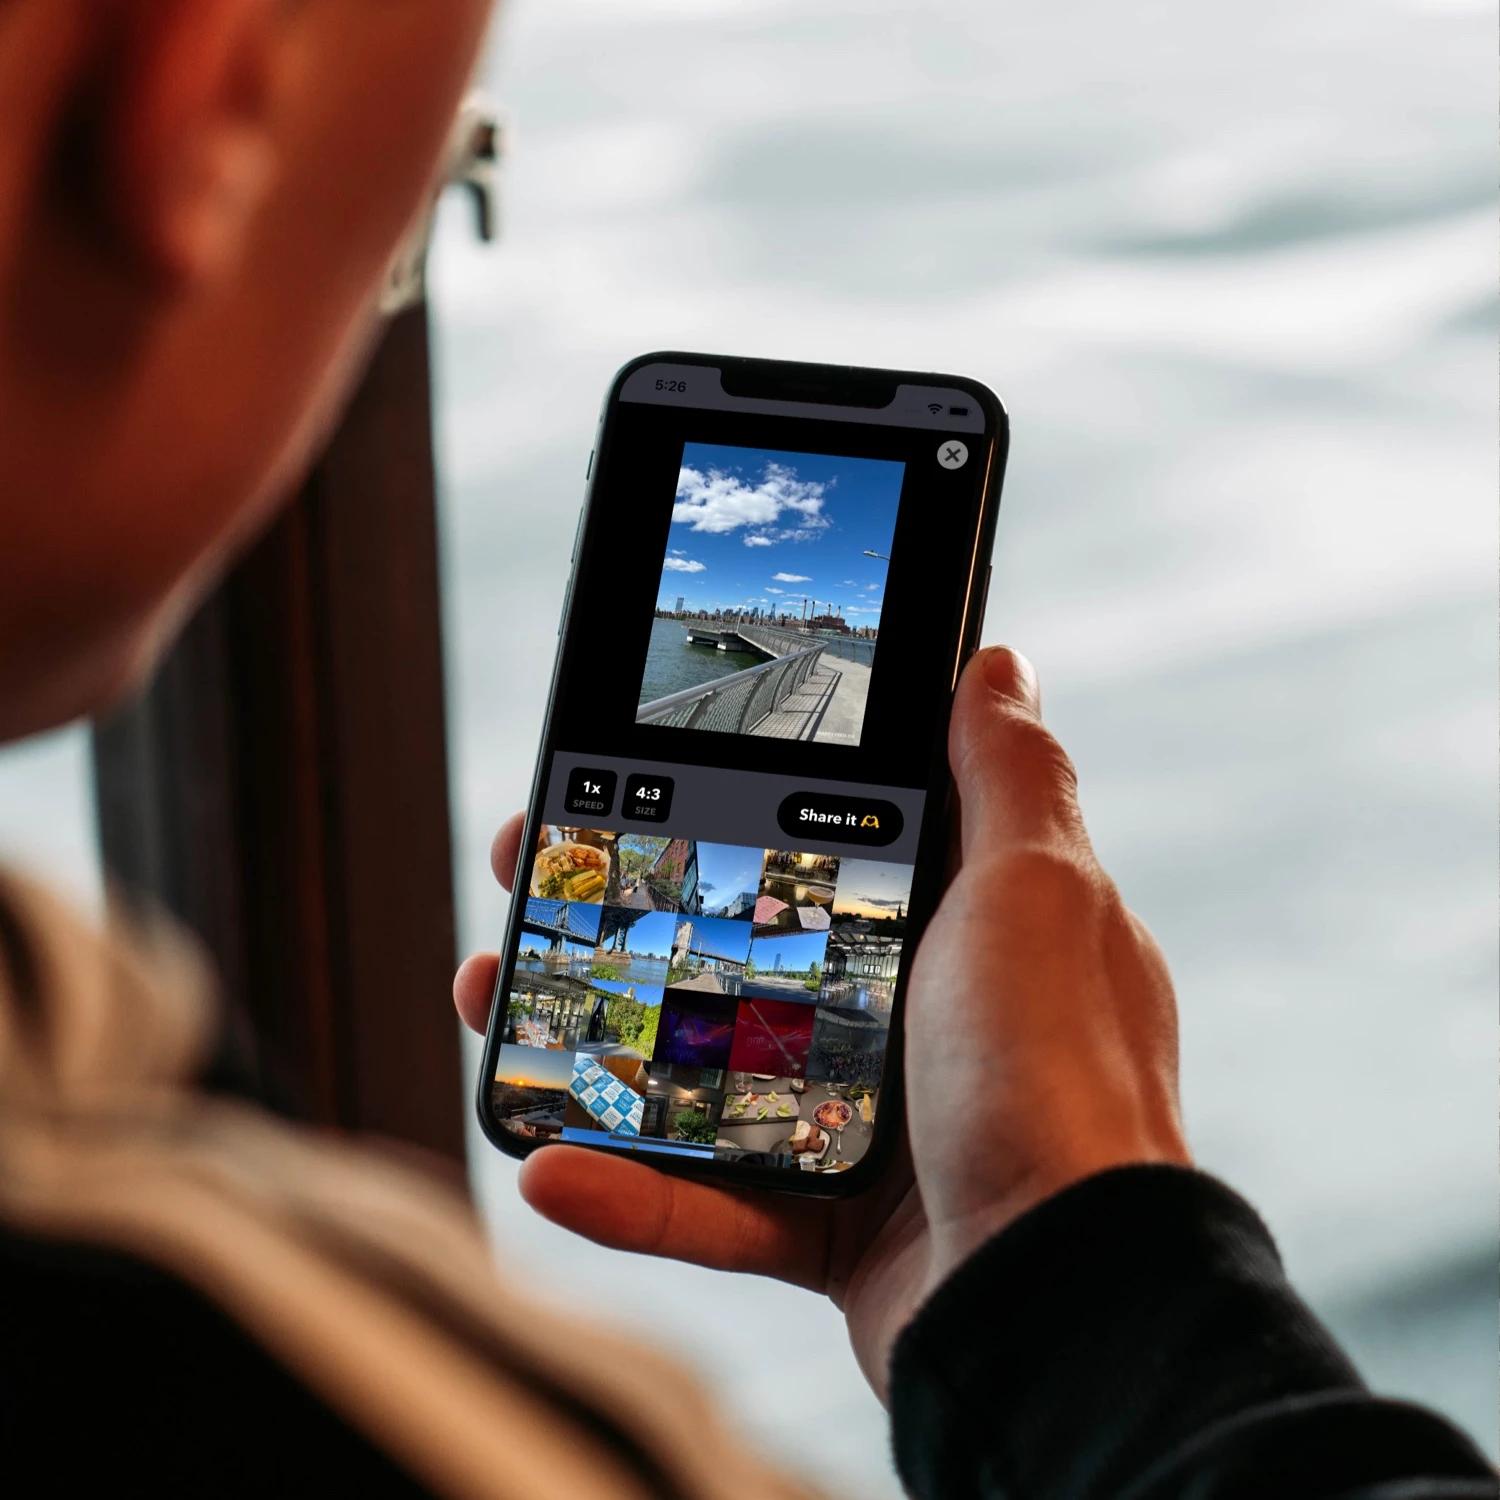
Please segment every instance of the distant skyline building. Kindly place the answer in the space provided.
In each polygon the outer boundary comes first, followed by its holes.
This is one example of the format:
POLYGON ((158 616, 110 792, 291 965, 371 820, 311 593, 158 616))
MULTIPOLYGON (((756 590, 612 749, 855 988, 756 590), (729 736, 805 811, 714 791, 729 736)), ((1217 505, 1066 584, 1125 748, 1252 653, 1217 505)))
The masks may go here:
POLYGON ((679 613, 684 610, 685 600, 685 596, 677 596, 675 606, 675 611, 679 613))
POLYGON ((723 910, 722 915, 730 919, 738 919, 753 913, 757 898, 757 891, 741 891, 731 902, 727 903, 723 910))

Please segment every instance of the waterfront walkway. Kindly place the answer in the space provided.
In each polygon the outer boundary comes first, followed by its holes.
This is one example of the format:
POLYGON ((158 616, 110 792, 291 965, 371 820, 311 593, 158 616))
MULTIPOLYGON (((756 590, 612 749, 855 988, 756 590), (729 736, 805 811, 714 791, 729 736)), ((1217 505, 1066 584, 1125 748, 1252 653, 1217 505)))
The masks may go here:
POLYGON ((797 691, 788 696, 779 707, 749 731, 758 737, 840 743, 854 745, 859 742, 869 684, 870 667, 846 661, 830 662, 826 656, 797 691))
MULTIPOLYGON (((752 649, 773 660, 803 655, 814 645, 823 651, 814 668, 772 711, 741 731, 760 737, 853 745, 859 744, 869 689, 870 665, 852 659, 861 643, 781 628, 756 625, 691 626, 688 635, 689 642, 722 650, 752 649)), ((763 671, 757 668, 705 685, 702 695, 723 694, 730 683, 763 671)), ((688 692, 658 702, 669 705, 680 699, 692 701, 688 692)))

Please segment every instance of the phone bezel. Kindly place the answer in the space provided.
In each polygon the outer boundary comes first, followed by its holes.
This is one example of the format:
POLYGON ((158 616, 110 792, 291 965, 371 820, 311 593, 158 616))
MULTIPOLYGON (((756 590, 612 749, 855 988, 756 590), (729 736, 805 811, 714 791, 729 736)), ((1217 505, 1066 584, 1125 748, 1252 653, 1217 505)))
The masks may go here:
MULTIPOLYGON (((904 1120, 904 1003, 910 968, 925 928, 946 885, 948 836, 954 809, 946 749, 948 711, 960 669, 978 646, 1009 443, 1008 414, 994 391, 970 377, 854 366, 835 366, 657 350, 631 360, 614 375, 602 405, 571 562, 521 846, 523 853, 535 844, 545 790, 543 779, 553 736, 559 676, 573 622, 573 586, 587 542, 599 478, 606 472, 621 390, 634 371, 657 363, 717 368, 733 380, 808 406, 811 417, 820 406, 861 405, 874 381, 964 390, 986 414, 986 471, 972 536, 961 622, 942 719, 935 730, 908 917, 908 933, 893 990, 891 1027, 873 1135, 864 1157, 843 1173, 816 1173, 660 1152, 623 1152, 617 1147, 580 1142, 567 1144, 645 1163, 672 1175, 812 1197, 841 1198, 865 1192, 883 1176, 896 1149, 904 1120), (807 391, 827 391, 827 400, 809 400, 807 391)), ((557 1142, 516 1140, 493 1115, 492 1087, 503 1027, 497 1023, 505 990, 505 956, 515 949, 524 902, 512 899, 487 1029, 475 1103, 483 1135, 504 1154, 520 1160, 557 1142)))

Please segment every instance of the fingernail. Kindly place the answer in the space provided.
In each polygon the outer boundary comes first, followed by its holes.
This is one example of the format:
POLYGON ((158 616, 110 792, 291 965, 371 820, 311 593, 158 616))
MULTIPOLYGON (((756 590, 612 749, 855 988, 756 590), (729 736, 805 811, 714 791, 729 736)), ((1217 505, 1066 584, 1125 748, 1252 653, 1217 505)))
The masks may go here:
POLYGON ((1036 672, 1029 660, 1020 652, 1008 647, 996 647, 984 653, 982 670, 985 682, 995 691, 1019 702, 1035 713, 1039 707, 1039 686, 1036 672))

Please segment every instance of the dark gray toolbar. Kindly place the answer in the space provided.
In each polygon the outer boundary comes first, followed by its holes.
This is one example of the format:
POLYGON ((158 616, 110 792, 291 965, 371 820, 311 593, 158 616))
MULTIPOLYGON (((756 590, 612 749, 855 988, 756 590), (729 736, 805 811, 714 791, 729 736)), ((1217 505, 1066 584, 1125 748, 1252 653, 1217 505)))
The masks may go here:
POLYGON ((547 823, 753 847, 787 847, 802 851, 914 864, 926 793, 912 788, 869 786, 807 778, 560 751, 555 755, 543 803, 543 815, 547 823))

